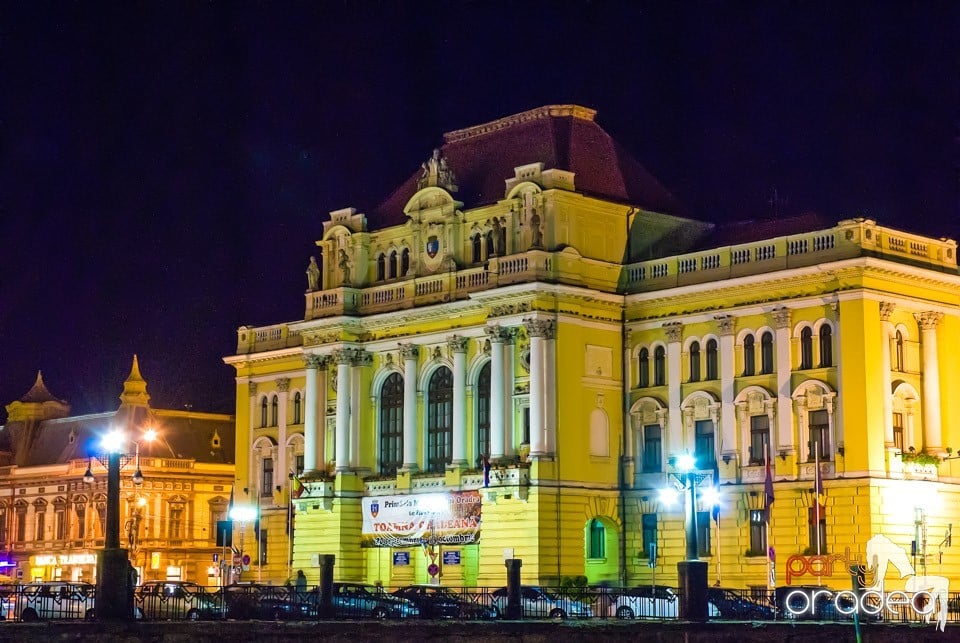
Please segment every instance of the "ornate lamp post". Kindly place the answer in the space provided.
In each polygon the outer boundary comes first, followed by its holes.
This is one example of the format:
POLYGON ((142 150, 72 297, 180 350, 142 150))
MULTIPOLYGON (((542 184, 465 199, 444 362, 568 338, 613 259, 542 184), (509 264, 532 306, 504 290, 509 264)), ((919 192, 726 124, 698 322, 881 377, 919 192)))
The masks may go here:
POLYGON ((699 559, 699 552, 696 501, 696 486, 712 474, 696 471, 694 457, 688 454, 684 454, 672 459, 671 465, 677 470, 668 474, 676 487, 662 490, 661 498, 667 506, 677 499, 678 492, 684 492, 685 508, 686 558, 678 563, 678 575, 681 603, 681 616, 689 620, 707 620, 707 562, 699 559))
MULTIPOLYGON (((133 582, 127 550, 120 547, 120 481, 122 460, 128 440, 122 432, 114 430, 102 438, 101 446, 107 457, 107 491, 105 537, 104 547, 99 556, 97 566, 97 616, 101 619, 131 619, 133 615, 133 582)), ((139 441, 135 442, 137 467, 132 479, 135 484, 142 484, 143 477, 139 464, 139 441)), ((144 432, 143 440, 150 441, 156 438, 156 432, 151 429, 144 432)), ((84 482, 91 483, 95 481, 89 466, 84 476, 84 482)))

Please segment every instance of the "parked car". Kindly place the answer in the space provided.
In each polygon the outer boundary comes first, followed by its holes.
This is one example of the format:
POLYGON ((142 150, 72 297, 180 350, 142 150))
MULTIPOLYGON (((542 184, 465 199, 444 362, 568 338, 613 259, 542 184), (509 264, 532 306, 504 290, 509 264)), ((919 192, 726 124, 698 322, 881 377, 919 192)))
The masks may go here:
POLYGON ((16 617, 17 599, 23 586, 12 584, 0 584, 0 620, 14 620, 16 617))
POLYGON ((610 604, 608 615, 623 619, 645 618, 650 619, 676 618, 678 614, 678 598, 676 594, 671 588, 663 586, 644 585, 618 591, 614 590, 616 597, 610 604))
MULTIPOLYGON (((545 618, 564 619, 569 617, 578 618, 589 618, 593 616, 592 608, 581 601, 561 596, 535 586, 521 586, 520 591, 521 598, 522 614, 524 618, 545 618)), ((506 615, 508 613, 507 606, 508 601, 507 588, 503 587, 492 592, 494 606, 500 614, 506 615)))
POLYGON ((179 581, 148 581, 141 585, 135 593, 135 602, 145 619, 179 619, 194 620, 223 618, 225 614, 223 602, 218 595, 209 593, 201 586, 195 583, 179 581))
POLYGON ((17 594, 15 611, 23 621, 34 621, 42 619, 94 618, 96 593, 93 585, 86 583, 74 583, 54 581, 33 583, 22 586, 17 594))
POLYGON ((757 601, 747 596, 743 590, 739 590, 711 587, 707 593, 709 616, 718 618, 740 620, 774 620, 776 616, 776 611, 774 607, 757 601))
POLYGON ((497 609, 491 605, 487 605, 471 600, 469 596, 455 594, 448 589, 438 585, 412 585, 397 590, 392 594, 410 601, 418 608, 422 618, 454 618, 462 620, 489 619, 495 619, 498 615, 497 609))
POLYGON ((418 617, 420 613, 416 605, 404 598, 386 593, 382 587, 369 585, 350 583, 333 583, 333 606, 337 618, 372 618, 377 619, 418 617))
POLYGON ((317 618, 318 612, 315 597, 312 593, 298 594, 293 587, 256 584, 232 584, 221 589, 221 595, 227 618, 240 619, 263 619, 276 620, 309 619, 317 618))

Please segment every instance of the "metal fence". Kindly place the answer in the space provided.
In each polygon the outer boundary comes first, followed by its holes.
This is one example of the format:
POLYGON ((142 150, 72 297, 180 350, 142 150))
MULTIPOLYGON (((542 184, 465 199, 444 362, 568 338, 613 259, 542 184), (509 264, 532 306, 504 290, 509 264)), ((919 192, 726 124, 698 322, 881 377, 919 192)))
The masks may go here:
MULTIPOLYGON (((519 587, 519 613, 510 613, 507 588, 463 588, 420 585, 394 588, 348 583, 335 583, 328 605, 323 605, 319 588, 242 584, 212 590, 192 583, 153 581, 141 585, 134 594, 132 618, 152 620, 309 620, 420 619, 489 620, 504 618, 554 619, 683 620, 680 592, 667 586, 613 587, 519 587)), ((708 588, 708 619, 747 621, 804 620, 851 623, 855 616, 864 622, 913 623, 960 623, 960 592, 942 593, 865 592, 861 595, 814 586, 790 586, 773 591, 708 588)), ((96 594, 94 586, 82 583, 48 582, 23 585, 0 585, 0 616, 5 620, 29 621, 96 618, 96 594)))

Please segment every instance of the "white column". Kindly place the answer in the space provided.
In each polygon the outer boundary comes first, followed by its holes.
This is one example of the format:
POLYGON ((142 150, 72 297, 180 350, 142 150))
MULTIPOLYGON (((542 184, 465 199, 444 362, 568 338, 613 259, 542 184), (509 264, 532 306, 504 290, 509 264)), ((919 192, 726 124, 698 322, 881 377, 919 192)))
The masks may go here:
POLYGON ((530 420, 530 456, 536 458, 547 454, 546 431, 546 420, 544 395, 545 336, 552 324, 550 320, 529 319, 524 321, 530 340, 530 369, 529 386, 530 420))
POLYGON ((884 439, 885 445, 888 450, 894 449, 892 389, 890 344, 891 338, 891 326, 889 320, 896 305, 889 302, 881 302, 880 306, 881 332, 881 366, 882 400, 884 419, 884 439))
POLYGON ((503 419, 504 445, 504 456, 511 456, 516 453, 514 428, 515 408, 514 396, 515 340, 517 332, 517 328, 510 328, 504 346, 504 367, 505 397, 503 419))
POLYGON ((416 471, 418 467, 417 460, 417 367, 420 348, 416 345, 401 345, 400 353, 404 363, 404 400, 403 423, 403 469, 410 471, 416 471))
POLYGON ((923 377, 923 420, 924 438, 923 451, 927 453, 938 453, 941 449, 941 412, 938 353, 937 348, 937 327, 944 314, 939 312, 925 312, 914 314, 921 328, 922 339, 923 377))
POLYGON ((277 456, 275 466, 275 473, 274 486, 282 486, 287 477, 288 472, 287 465, 287 408, 290 382, 289 378, 278 378, 275 382, 277 386, 279 394, 278 407, 278 441, 277 456))
POLYGON ((504 374, 504 343, 505 339, 503 329, 496 325, 485 329, 491 341, 491 367, 490 416, 490 449, 489 458, 493 461, 503 458, 505 441, 504 426, 505 389, 504 374))
POLYGON ((448 341, 448 345, 453 357, 453 397, 452 440, 452 466, 466 466, 466 360, 467 338, 454 335, 448 341))
POLYGON ((349 428, 351 406, 350 399, 350 363, 352 355, 352 350, 346 349, 334 352, 334 358, 337 363, 337 385, 336 416, 335 449, 335 470, 338 474, 349 470, 349 428))
POLYGON ((358 469, 360 465, 360 422, 362 414, 360 406, 364 397, 361 390, 362 380, 362 369, 372 365, 372 356, 369 352, 359 349, 354 351, 350 374, 350 386, 351 390, 350 399, 349 461, 351 469, 358 469))
POLYGON ((668 457, 672 454, 681 453, 683 448, 682 415, 680 407, 681 401, 681 356, 682 324, 678 322, 670 322, 664 325, 668 341, 667 352, 668 415, 667 439, 664 451, 668 457))
POLYGON ((545 446, 548 453, 554 455, 557 449, 557 438, 556 434, 557 428, 556 361, 556 325, 552 322, 545 335, 544 358, 544 379, 543 383, 544 389, 543 393, 546 429, 545 446))
POLYGON ((326 368, 329 361, 329 356, 310 355, 306 356, 306 389, 304 399, 305 410, 304 423, 304 472, 321 471, 326 471, 325 452, 327 374, 326 368))
POLYGON ((735 392, 735 360, 734 345, 735 319, 728 314, 717 318, 720 334, 720 353, 719 357, 720 365, 721 397, 720 423, 721 441, 718 449, 721 457, 725 454, 733 456, 736 452, 736 408, 734 404, 735 392))
POLYGON ((789 453, 794 451, 792 424, 791 372, 792 368, 791 359, 790 310, 786 308, 780 308, 773 312, 776 328, 776 368, 777 390, 776 416, 777 436, 776 442, 771 444, 771 448, 775 451, 783 450, 789 453))

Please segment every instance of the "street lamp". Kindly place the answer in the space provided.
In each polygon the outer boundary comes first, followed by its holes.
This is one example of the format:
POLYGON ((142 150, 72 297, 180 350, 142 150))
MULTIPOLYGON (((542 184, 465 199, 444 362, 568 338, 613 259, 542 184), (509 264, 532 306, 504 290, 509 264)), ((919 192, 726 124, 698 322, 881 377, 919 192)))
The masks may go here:
MULTIPOLYGON (((102 437, 100 446, 107 456, 107 490, 105 536, 104 547, 98 560, 97 577, 98 617, 102 619, 128 619, 133 617, 132 592, 132 581, 128 552, 120 547, 120 477, 122 460, 128 441, 124 432, 113 430, 102 437)), ((139 465, 139 441, 135 441, 137 469, 131 478, 137 486, 144 481, 139 465)), ((94 483, 94 478, 90 465, 82 478, 88 483, 94 483)), ((143 438, 149 441, 156 438, 156 431, 150 429, 144 432, 143 438)))
MULTIPOLYGON (((695 458, 689 454, 683 454, 671 459, 671 464, 676 471, 667 474, 675 486, 662 490, 660 499, 667 505, 674 503, 680 492, 684 493, 685 505, 686 559, 678 563, 678 576, 681 598, 681 615, 690 620, 707 620, 707 562, 699 560, 696 495, 697 485, 713 474, 697 471, 695 458)), ((709 495, 710 498, 717 499, 715 488, 709 495)))
MULTIPOLYGON (((235 505, 230 510, 228 516, 230 520, 240 523, 240 542, 241 572, 242 572, 244 549, 244 540, 245 526, 246 522, 253 521, 257 518, 258 513, 256 508, 242 505, 235 505)), ((239 577, 234 580, 239 580, 239 577)))

